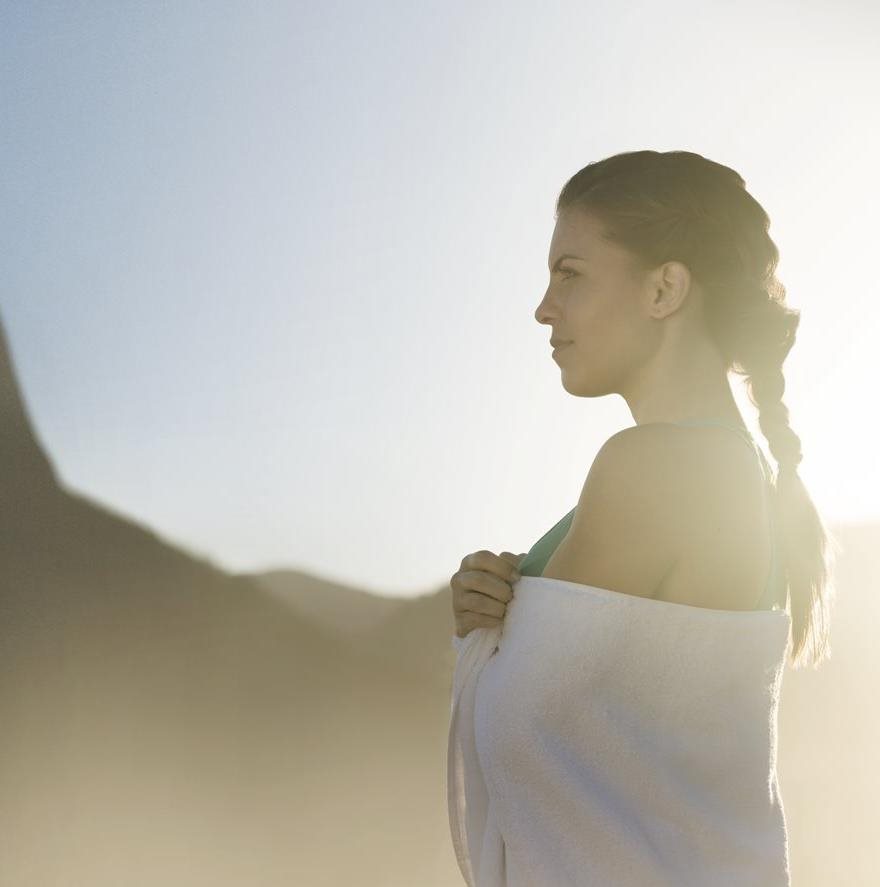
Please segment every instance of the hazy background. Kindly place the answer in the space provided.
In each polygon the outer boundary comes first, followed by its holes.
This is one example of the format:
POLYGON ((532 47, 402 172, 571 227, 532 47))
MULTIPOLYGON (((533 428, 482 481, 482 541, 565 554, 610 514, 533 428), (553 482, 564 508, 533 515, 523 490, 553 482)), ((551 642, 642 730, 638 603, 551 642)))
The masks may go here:
MULTIPOLYGON (((448 581, 464 554, 482 548, 523 552, 574 505, 597 448, 633 419, 621 399, 578 400, 565 393, 535 309, 545 289, 554 200, 564 181, 589 161, 628 149, 689 149, 736 168, 771 216, 789 302, 804 314, 786 369, 786 403, 805 450, 801 473, 841 547, 830 659, 818 672, 786 671, 780 705, 778 766, 796 887, 875 885, 880 719, 866 702, 876 691, 880 590, 880 481, 875 453, 879 314, 876 279, 879 9, 866 3, 417 4, 0 3, 0 786, 0 885, 14 887, 287 887, 461 887, 447 823, 446 773, 453 625, 448 581)), ((743 416, 758 435, 753 409, 738 387, 743 416)))
MULTIPOLYGON (((785 366, 791 422, 803 441, 802 475, 830 522, 866 520, 880 514, 880 476, 876 460, 876 339, 880 326, 876 281, 878 103, 880 7, 867 3, 444 3, 5 3, 0 6, 0 249, 0 305, 35 425, 67 482, 233 571, 292 566, 386 594, 409 595, 448 579, 466 553, 479 549, 524 551, 574 505, 597 447, 633 419, 622 398, 583 400, 567 395, 534 311, 545 289, 554 199, 565 180, 589 161, 628 149, 688 149, 737 168, 770 215, 789 303, 803 310, 798 340, 785 366)), ((756 429, 752 409, 738 389, 745 417, 756 429)))

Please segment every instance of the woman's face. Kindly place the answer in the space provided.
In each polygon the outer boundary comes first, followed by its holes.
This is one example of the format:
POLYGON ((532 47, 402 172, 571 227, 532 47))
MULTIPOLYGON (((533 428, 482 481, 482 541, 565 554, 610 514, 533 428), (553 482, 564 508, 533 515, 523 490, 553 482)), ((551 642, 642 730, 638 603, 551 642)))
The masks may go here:
POLYGON ((659 330, 647 310, 650 302, 649 278, 645 270, 639 269, 629 253, 601 237, 601 226, 596 218, 580 210, 561 211, 553 234, 549 255, 550 283, 535 313, 535 320, 552 328, 552 339, 571 343, 557 349, 553 358, 561 369, 563 386, 571 394, 590 398, 628 389, 631 378, 658 347, 659 330))

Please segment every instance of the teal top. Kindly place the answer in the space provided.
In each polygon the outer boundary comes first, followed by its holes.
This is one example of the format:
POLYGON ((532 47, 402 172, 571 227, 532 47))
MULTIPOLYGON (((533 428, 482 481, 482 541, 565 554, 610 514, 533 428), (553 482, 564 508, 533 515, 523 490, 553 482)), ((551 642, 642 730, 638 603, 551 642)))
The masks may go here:
MULTIPOLYGON (((761 600, 755 609, 772 609, 777 606, 781 609, 785 608, 787 592, 786 582, 776 555, 776 543, 772 511, 770 507, 768 480, 770 476, 770 468, 763 453, 748 433, 741 428, 716 419, 688 420, 670 424, 685 425, 711 425, 728 428, 738 434, 758 454, 761 471, 765 479, 764 490, 765 511, 767 515, 771 542, 771 559, 768 577, 761 600)), ((574 508, 563 517, 534 544, 520 563, 518 569, 522 576, 541 576, 546 565, 554 551, 568 532, 576 509, 574 508)))

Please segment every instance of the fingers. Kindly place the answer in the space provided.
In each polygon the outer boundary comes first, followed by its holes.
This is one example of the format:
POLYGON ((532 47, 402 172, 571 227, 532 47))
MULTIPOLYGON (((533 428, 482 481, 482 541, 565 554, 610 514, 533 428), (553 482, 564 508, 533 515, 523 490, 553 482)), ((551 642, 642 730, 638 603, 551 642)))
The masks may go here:
POLYGON ((476 592, 486 597, 499 601, 503 604, 509 603, 513 595, 511 583, 484 571, 469 571, 464 578, 465 590, 476 592))
POLYGON ((450 583, 453 593, 453 609, 455 616, 457 636, 463 637, 475 627, 495 627, 503 622, 508 604, 513 598, 512 586, 519 578, 517 567, 524 554, 520 555, 505 551, 497 555, 487 550, 481 550, 468 555, 461 561, 461 569, 451 577, 450 583))
POLYGON ((486 597, 500 601, 505 604, 511 600, 513 595, 511 583, 495 575, 482 570, 465 570, 457 572, 452 578, 450 584, 457 598, 462 598, 469 592, 476 592, 486 597))
POLYGON ((475 628, 494 628, 501 624, 501 620, 491 620, 485 616, 465 612, 458 615, 455 624, 455 632, 458 637, 464 637, 468 634, 475 628))
POLYGON ((506 603, 496 598, 481 593, 477 591, 468 591, 462 597, 462 605, 461 612, 469 612, 493 617, 499 619, 505 615, 506 611, 506 603))
POLYGON ((507 583, 514 583, 518 577, 516 571, 519 561, 516 555, 509 552, 503 552, 499 556, 485 549, 466 556, 462 562, 462 570, 481 570, 497 576, 507 583))
POLYGON ((492 619, 486 616, 474 614, 469 612, 463 612, 456 623, 456 636, 462 638, 466 636, 475 628, 496 628, 501 625, 503 620, 499 619, 492 619))

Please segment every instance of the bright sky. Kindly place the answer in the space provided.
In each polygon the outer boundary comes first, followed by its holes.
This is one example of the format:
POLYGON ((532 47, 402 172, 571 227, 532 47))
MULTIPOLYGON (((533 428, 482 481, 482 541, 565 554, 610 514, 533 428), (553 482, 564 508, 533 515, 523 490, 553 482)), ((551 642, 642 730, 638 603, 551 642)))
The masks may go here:
MULTIPOLYGON (((803 311, 797 342, 785 365, 791 423, 803 440, 802 476, 830 524, 880 517, 876 417, 880 304, 876 294, 877 173, 880 6, 868 2, 620 3, 443 3, 20 3, 0 7, 1 311, 36 430, 67 485, 233 571, 293 567, 381 593, 422 593, 448 581, 466 554, 480 549, 524 551, 575 504, 594 454, 609 435, 635 422, 622 398, 582 399, 566 394, 535 309, 545 290, 554 201, 565 180, 590 161, 629 149, 690 150, 736 168, 769 214, 789 303, 803 311)), ((735 392, 747 422, 757 431, 755 412, 741 387, 735 392)))

